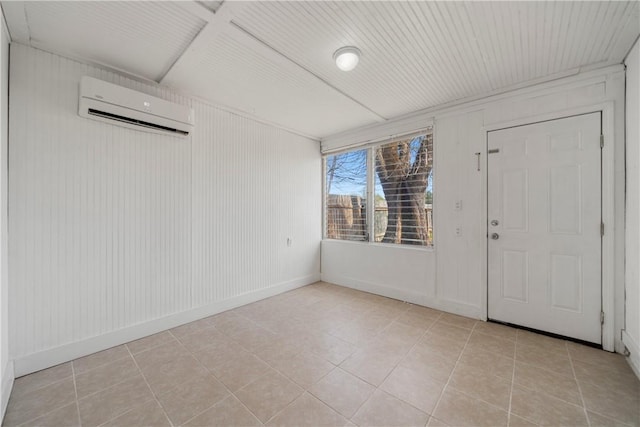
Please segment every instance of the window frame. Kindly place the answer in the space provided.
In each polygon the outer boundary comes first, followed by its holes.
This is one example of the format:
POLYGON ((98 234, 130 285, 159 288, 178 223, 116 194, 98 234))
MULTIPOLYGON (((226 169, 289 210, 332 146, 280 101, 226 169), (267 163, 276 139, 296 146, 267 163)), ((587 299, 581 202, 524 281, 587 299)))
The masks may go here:
POLYGON ((435 221, 434 208, 436 204, 435 184, 436 168, 435 154, 436 150, 435 127, 432 123, 421 129, 374 140, 363 144, 355 144, 328 151, 322 153, 322 239, 326 240, 344 242, 352 244, 364 244, 395 248, 400 248, 425 251, 435 251, 435 221), (414 245, 408 244, 375 242, 375 184, 376 180, 375 163, 375 149, 381 146, 403 140, 411 139, 428 134, 432 135, 433 139, 431 172, 433 176, 432 187, 432 207, 433 237, 430 245, 414 245), (367 237, 364 241, 327 238, 328 225, 327 212, 327 157, 361 150, 366 150, 367 171, 366 182, 366 227, 367 237))

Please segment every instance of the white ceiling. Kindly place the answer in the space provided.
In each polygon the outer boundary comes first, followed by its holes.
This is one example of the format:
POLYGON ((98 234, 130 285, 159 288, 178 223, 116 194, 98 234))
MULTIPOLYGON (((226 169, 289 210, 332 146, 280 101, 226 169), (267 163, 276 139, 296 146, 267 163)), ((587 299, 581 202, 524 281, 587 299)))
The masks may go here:
POLYGON ((326 1, 231 1, 123 2, 1 1, 13 41, 99 63, 250 114, 310 136, 320 137, 454 101, 485 95, 531 82, 554 78, 568 73, 620 63, 640 33, 640 7, 637 1, 591 2, 530 2, 326 1), (335 50, 344 45, 356 45, 363 53, 359 67, 348 73, 337 70, 331 57, 335 50))

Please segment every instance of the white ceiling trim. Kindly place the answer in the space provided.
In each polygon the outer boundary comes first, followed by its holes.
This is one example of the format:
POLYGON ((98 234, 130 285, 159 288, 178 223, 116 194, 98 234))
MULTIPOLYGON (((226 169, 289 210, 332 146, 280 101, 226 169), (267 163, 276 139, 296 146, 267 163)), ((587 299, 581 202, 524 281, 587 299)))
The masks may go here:
POLYGON ((327 154, 343 150, 377 143, 416 133, 421 133, 434 125, 434 118, 432 114, 426 113, 420 114, 412 114, 389 121, 385 123, 380 123, 366 126, 329 137, 321 139, 321 153, 327 154))
POLYGON ((637 41, 640 37, 640 35, 637 35, 637 31, 640 21, 640 7, 633 9, 633 12, 629 14, 628 21, 621 31, 609 57, 609 59, 622 56, 624 58, 622 62, 623 63, 637 41), (636 41, 629 47, 624 42, 634 36, 636 34, 636 41))
POLYGON ((64 58, 69 59, 84 64, 97 67, 123 76, 142 83, 149 84, 158 85, 158 82, 150 78, 131 71, 122 69, 106 63, 95 60, 89 59, 83 56, 75 55, 66 51, 54 49, 49 45, 43 44, 33 41, 29 44, 21 43, 22 42, 13 41, 10 43, 20 44, 64 58))
POLYGON ((207 20, 207 24, 196 36, 189 45, 172 65, 158 82, 164 85, 175 86, 179 86, 183 79, 190 69, 198 66, 209 45, 222 33, 229 29, 231 20, 245 8, 250 3, 245 1, 231 2, 228 1, 223 3, 215 14, 199 3, 189 1, 179 3, 191 12, 195 11, 197 16, 207 20))
POLYGON ((20 2, 2 2, 2 8, 5 20, 12 41, 19 40, 30 40, 30 33, 27 21, 24 3, 20 2), (11 22, 11 26, 7 25, 11 22))
POLYGON ((201 3, 197 1, 184 1, 179 3, 182 8, 189 12, 193 15, 198 17, 206 21, 207 23, 219 18, 215 18, 216 13, 211 10, 201 3))
POLYGON ((199 97, 187 92, 176 92, 182 95, 193 100, 194 102, 241 117, 275 128, 279 129, 304 138, 317 142, 320 147, 321 138, 319 136, 306 133, 263 118, 251 113, 228 106, 215 103, 205 98, 199 97))
POLYGON ((627 20, 623 26, 621 31, 618 32, 616 38, 612 41, 612 45, 607 59, 607 63, 623 63, 617 61, 616 58, 625 57, 631 49, 626 42, 630 38, 637 34, 640 23, 640 7, 633 7, 629 4, 629 8, 632 12, 628 14, 627 20))
POLYGON ((9 31, 9 28, 4 11, 3 12, 2 7, 0 3, 0 11, 2 15, 3 27, 4 32, 10 44, 11 40, 12 41, 11 35, 9 31))

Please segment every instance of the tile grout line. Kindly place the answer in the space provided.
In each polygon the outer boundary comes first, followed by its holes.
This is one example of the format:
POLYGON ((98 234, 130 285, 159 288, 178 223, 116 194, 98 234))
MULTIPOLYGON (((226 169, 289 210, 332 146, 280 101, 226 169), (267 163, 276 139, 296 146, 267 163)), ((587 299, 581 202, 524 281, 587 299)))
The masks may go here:
MULTIPOLYGON (((493 407, 502 411, 507 412, 504 408, 491 402, 485 400, 479 397, 458 389, 455 389, 457 392, 475 400, 479 401, 489 406, 493 407)), ((480 332, 475 330, 472 332, 477 332, 481 334, 493 336, 491 337, 495 338, 502 338, 498 336, 480 332)), ((491 375, 501 380, 507 381, 506 378, 501 377, 493 374, 491 375)), ((515 364, 515 357, 514 360, 514 367, 512 371, 512 381, 514 376, 515 364)), ((500 355, 499 357, 509 358, 509 357, 500 355)), ((482 321, 478 321, 477 324, 481 324, 482 321)), ((490 354, 494 354, 493 352, 489 352, 490 354)), ((462 349, 461 354, 464 353, 462 349)), ((452 373, 453 376, 453 370, 452 373)))
MULTIPOLYGON (((532 386, 528 385, 518 384, 518 387, 526 389, 526 390, 542 394, 543 395, 548 398, 551 398, 566 404, 580 408, 585 408, 584 403, 582 396, 581 389, 578 384, 578 389, 582 403, 582 405, 567 400, 554 394, 549 393, 546 391, 542 391, 532 386)), ((556 372, 542 367, 538 365, 520 361, 519 364, 526 365, 534 368, 540 370, 546 371, 555 375, 561 376, 565 378, 570 378, 576 380, 577 384, 577 378, 572 378, 567 375, 556 372)))
POLYGON ((453 368, 447 380, 433 409, 432 415, 435 414, 442 399, 444 394, 446 391, 451 381, 451 379, 460 360, 465 351, 467 346, 476 327, 477 323, 476 323, 471 330, 471 332, 468 337, 460 353, 457 358, 453 368))
MULTIPOLYGON (((507 412, 507 410, 503 407, 499 406, 494 403, 489 402, 478 397, 468 393, 468 392, 451 387, 458 393, 468 397, 472 399, 483 403, 491 407, 499 410, 503 412, 507 412)), ((508 381, 505 378, 504 381, 508 381)))
MULTIPOLYGON (((156 403, 162 410, 166 418, 169 422, 171 426, 175 425, 171 419, 166 412, 164 408, 158 399, 156 394, 148 382, 146 377, 140 367, 137 361, 131 352, 128 346, 125 343, 125 348, 126 348, 135 365, 148 388, 152 395, 156 403)), ((129 411, 122 413, 108 421, 110 421, 120 416, 123 415, 129 411)), ((137 406, 142 406, 145 402, 142 403, 137 406)), ((131 408, 132 411, 135 408, 131 408)))
MULTIPOLYGON (((187 349, 187 350, 209 374, 213 376, 227 391, 229 395, 215 403, 211 405, 205 409, 184 422, 182 425, 185 425, 191 421, 209 410, 219 403, 229 398, 229 397, 233 397, 252 415, 262 424, 262 421, 246 406, 242 400, 238 398, 234 392, 216 376, 214 372, 197 359, 191 351, 187 349)), ((257 378, 249 383, 243 386, 236 391, 237 392, 252 384, 262 378, 269 374, 269 372, 266 372, 257 378)), ((269 364, 263 361, 269 368, 273 369, 269 364)), ((256 357, 258 357, 254 353, 249 353, 256 357)), ((224 335, 228 338, 227 335, 220 331, 224 335)))
POLYGON ((248 409, 245 404, 236 397, 233 393, 229 391, 229 395, 228 395, 222 399, 203 410, 197 413, 192 417, 188 419, 181 424, 183 426, 187 424, 203 414, 211 409, 218 404, 224 401, 233 397, 234 398, 239 401, 242 406, 257 420, 262 424, 262 422, 248 409))
MULTIPOLYGON (((496 404, 483 399, 483 398, 468 393, 459 389, 454 389, 459 393, 464 395, 472 399, 476 400, 499 410, 503 412, 508 412, 504 408, 496 404)), ((475 330, 472 332, 477 332, 481 334, 488 335, 494 338, 501 338, 499 336, 480 332, 475 330)), ((507 381, 507 379, 493 374, 491 375, 501 380, 507 381)), ((515 356, 514 359, 514 367, 512 371, 512 382, 514 377, 515 365, 515 356)), ((500 357, 509 358, 506 356, 498 355, 500 357)), ((482 321, 478 321, 478 324, 481 324, 482 321)), ((495 355, 497 355, 492 352, 488 352, 495 355)), ((507 338, 503 338, 507 340, 507 338)), ((512 390, 510 387, 510 391, 512 390)), ((453 376, 453 370, 452 373, 453 376)), ((509 408, 510 411, 510 405, 509 408)), ((508 340, 511 341, 513 340, 508 340)), ((515 340, 514 343, 515 345, 515 340)), ((510 397, 511 399, 511 394, 510 397)))
POLYGON ((78 399, 78 401, 95 395, 106 390, 108 390, 114 387, 122 384, 130 380, 132 378, 127 378, 127 379, 120 381, 109 386, 98 390, 84 396, 80 399, 78 399))
MULTIPOLYGON (((158 347, 172 343, 174 341, 178 341, 177 340, 169 330, 162 331, 167 332, 173 341, 170 340, 165 341, 151 346, 138 351, 134 354, 127 345, 132 342, 127 343, 123 344, 128 348, 131 355, 134 356, 140 354, 149 350, 157 349, 158 347)), ((140 339, 144 339, 149 337, 144 337, 140 339)), ((158 333, 158 334, 162 334, 162 332, 158 333)), ((135 340, 134 342, 138 341, 139 340, 135 340)))
MULTIPOLYGON (((234 396, 238 401, 240 401, 226 385, 221 381, 217 377, 214 373, 197 358, 191 350, 187 349, 177 336, 170 330, 166 331, 175 339, 177 343, 181 346, 193 357, 197 360, 199 364, 223 386, 227 391, 230 395, 211 405, 202 411, 198 413, 191 418, 181 424, 184 425, 201 415, 210 409, 217 404, 225 400, 230 396, 234 396)), ((218 331, 226 337, 228 336, 221 331, 218 331)), ((215 324, 211 327, 215 328, 215 324)), ((189 333, 184 336, 190 335, 189 333)), ((171 419, 170 421, 173 425, 171 419)))
MULTIPOLYGON (((73 373, 69 375, 62 378, 35 388, 24 393, 24 396, 28 395, 35 392, 42 390, 55 384, 57 384, 69 378, 73 377, 73 373)), ((16 378, 17 379, 25 377, 36 374, 41 371, 37 371, 30 374, 27 374, 20 377, 16 378)), ((68 361, 70 362, 65 362, 61 364, 52 366, 53 367, 42 369, 44 370, 51 369, 66 363, 70 363, 73 361, 68 361)))
MULTIPOLYGON (((521 365, 525 365, 532 368, 539 370, 561 377, 568 379, 575 379, 574 375, 568 375, 568 374, 556 371, 540 365, 526 361, 521 361, 521 360, 517 362, 521 365)), ((558 399, 562 400, 564 399, 560 398, 558 399)))
MULTIPOLYGON (((518 384, 518 387, 525 389, 528 391, 538 393, 543 395, 548 398, 559 401, 563 403, 577 408, 581 408, 586 409, 582 396, 581 389, 578 383, 580 397, 583 403, 582 406, 573 402, 564 399, 553 394, 548 393, 545 391, 541 391, 533 387, 528 385, 518 384)), ((518 363, 530 366, 535 368, 541 370, 549 372, 553 374, 562 376, 566 378, 570 378, 569 376, 550 370, 544 367, 526 362, 518 362, 518 363)), ((533 422, 531 420, 523 416, 513 414, 524 419, 528 421, 533 422)), ((574 372, 574 376, 572 379, 576 380, 577 384, 577 378, 574 372)), ((569 357, 571 366, 572 364, 571 356, 569 357)), ((565 346, 569 344, 566 341, 565 346)), ((590 423, 589 419, 587 423, 590 423)), ((608 418, 612 418, 607 416, 606 416, 608 418)))
MULTIPOLYGON (((379 386, 374 385, 356 375, 349 372, 350 371, 344 371, 362 380, 368 384, 372 385, 375 389, 362 404, 358 406, 358 407, 353 414, 349 419, 350 422, 357 414, 360 410, 371 398, 375 392, 375 391, 379 390, 385 393, 390 394, 380 388, 384 383, 390 374, 395 370, 406 357, 418 344, 427 334, 430 329, 435 325, 442 316, 442 313, 440 313, 431 324, 416 341, 411 347, 396 364, 382 381, 379 386)), ((403 400, 394 396, 392 396, 408 404, 414 408, 424 413, 427 413, 421 410, 410 403, 403 400)), ((431 418, 431 414, 427 414, 431 418)))
POLYGON ((314 399, 318 401, 327 408, 329 409, 343 419, 348 422, 352 422, 349 419, 335 409, 318 397, 313 394, 308 390, 306 390, 298 397, 293 401, 297 400, 306 393, 307 394, 314 399))
POLYGON ((75 369, 73 361, 71 361, 71 367, 73 380, 75 396, 76 411, 77 413, 79 423, 80 427, 82 424, 82 420, 81 418, 79 406, 80 406, 79 401, 76 382, 76 376, 75 369))
MULTIPOLYGON (((308 393, 308 389, 303 387, 290 378, 286 375, 275 368, 271 367, 278 373, 286 378, 291 382, 303 390, 301 394, 295 397, 292 401, 287 404, 264 423, 266 425, 275 418, 288 408, 296 401, 302 396, 306 393, 308 393)), ((331 372, 332 372, 338 367, 334 365, 334 368, 329 371, 330 372, 326 374, 321 378, 323 378, 331 372)), ((320 381, 320 378, 316 383, 320 381)), ((334 410, 334 412, 338 412, 334 410)))
MULTIPOLYGON (((579 407, 585 407, 580 405, 557 396, 548 392, 539 390, 529 385, 518 384, 518 387, 523 388, 529 391, 536 392, 545 395, 545 396, 572 406, 579 407)), ((571 376, 554 371, 545 367, 527 362, 519 361, 516 360, 516 362, 522 365, 526 365, 530 367, 550 373, 561 377, 575 379, 577 384, 577 379, 575 373, 571 376)), ((564 344, 567 345, 567 342, 564 344)), ((527 346, 530 344, 526 344, 527 346)), ((517 352, 517 346, 516 349, 517 352)))
POLYGON ((245 404, 235 393, 238 392, 252 384, 269 374, 269 372, 267 372, 259 377, 255 380, 237 390, 236 392, 231 392, 233 391, 229 390, 231 394, 250 414, 254 416, 255 419, 263 425, 265 425, 255 413, 247 406, 245 404))
MULTIPOLYGON (((135 406, 131 408, 122 413, 117 415, 114 417, 110 419, 105 421, 97 426, 97 427, 101 427, 106 425, 117 418, 123 416, 132 412, 136 409, 136 406, 135 406)), ((141 406, 146 404, 152 400, 150 400, 142 403, 137 406, 141 406)))
POLYGON ((582 391, 582 387, 581 387, 576 374, 572 356, 571 356, 568 345, 565 341, 565 350, 567 353, 574 378, 573 378, 576 383, 582 404, 583 409, 587 422, 587 426, 591 427, 591 421, 587 411, 586 403, 582 391))
MULTIPOLYGON (((545 397, 553 399, 568 405, 573 406, 577 408, 581 408, 584 407, 577 403, 571 402, 555 396, 555 395, 547 393, 547 392, 524 385, 520 384, 517 384, 517 386, 531 392, 538 393, 544 395, 545 397)), ((514 414, 516 415, 522 418, 520 415, 514 414)), ((610 418, 612 417, 608 416, 606 416, 610 418)))
MULTIPOLYGON (((77 391, 75 385, 75 379, 73 375, 73 369, 72 371, 72 375, 63 378, 59 380, 46 385, 35 389, 28 392, 25 396, 21 396, 22 399, 27 395, 34 392, 41 390, 45 388, 62 382, 71 378, 73 382, 74 386, 74 392, 76 397, 73 403, 76 403, 76 407, 78 416, 79 419, 79 406, 77 396, 77 391)), ((50 414, 71 404, 72 403, 68 403, 52 409, 44 413, 34 417, 26 420, 16 425, 19 427, 24 425, 37 419, 45 416, 50 414)), ((4 420, 0 419, 0 423, 4 426, 4 420)))
MULTIPOLYGON (((309 390, 301 387, 303 390, 303 392, 270 418, 269 418, 265 424, 267 424, 279 415, 288 408, 303 395, 309 390)), ((276 368, 272 367, 274 369, 279 373, 284 376, 296 385, 300 386, 300 385, 283 373, 276 368)), ((317 383, 320 381, 330 373, 340 366, 338 365, 334 365, 334 368, 317 381, 315 382, 317 383)), ((339 413, 335 409, 331 408, 334 412, 339 413)), ((360 350, 360 348, 353 353, 353 354, 360 350)), ((351 355, 345 359, 346 360, 351 357, 351 355)), ((311 393, 308 393, 314 397, 311 393)), ((318 399, 323 403, 322 400, 318 399)), ((339 339, 339 337, 334 337, 339 339)), ((347 420, 350 421, 350 419, 347 420)), ((345 418, 347 417, 342 417, 345 418)))
MULTIPOLYGON (((292 401, 285 405, 282 409, 277 412, 264 423, 262 425, 266 425, 270 422, 276 418, 287 409, 290 407, 308 391, 303 389, 303 392, 299 395, 295 397, 292 401)), ((336 411, 334 410, 334 412, 338 412, 336 411)))
MULTIPOLYGON (((405 360, 407 356, 418 344, 427 334, 430 329, 437 323, 442 316, 442 312, 434 321, 421 335, 415 342, 402 356, 392 369, 385 377, 380 384, 381 385, 375 388, 380 388, 395 369, 399 366, 401 362, 405 360)), ((395 322, 394 320, 389 326, 395 322)), ((408 403, 410 402, 405 402, 408 403)))
MULTIPOLYGON (((46 416, 68 405, 69 405, 69 403, 66 405, 64 405, 53 409, 49 411, 30 419, 28 419, 14 426, 19 427, 25 426, 28 423, 32 422, 38 419, 39 418, 46 416)), ((2 426, 4 426, 4 420, 1 421, 3 421, 2 426)))
MULTIPOLYGON (((329 373, 315 383, 314 386, 321 381, 331 373, 336 372, 334 371, 339 370, 345 374, 354 376, 355 378, 360 380, 373 387, 372 385, 360 378, 354 375, 343 369, 338 365, 329 373)), ((332 407, 319 396, 315 395, 314 393, 309 390, 306 390, 310 395, 319 400, 334 411, 339 414, 348 421, 350 421, 351 417, 348 418, 334 408, 332 407)), ((355 410, 354 415, 359 410, 360 406, 355 410)))
POLYGON ((594 410, 589 410, 589 412, 593 413, 603 418, 604 418, 608 419, 619 424, 615 424, 615 425, 619 425, 622 427, 637 427, 637 423, 635 426, 633 424, 629 424, 625 422, 621 421, 616 418, 613 417, 594 410))
MULTIPOLYGON (((96 366, 89 369, 87 369, 81 372, 76 373, 77 376, 80 376, 100 368, 102 368, 110 364, 126 359, 127 356, 121 356, 123 357, 118 357, 96 366)), ((107 351, 118 346, 114 347, 112 347, 102 351, 107 351)), ((98 353, 94 353, 83 357, 88 357, 98 353)), ((80 359, 75 359, 70 362, 72 362, 80 359)), ((120 345, 124 346, 127 344, 122 344, 120 345)))
POLYGON ((518 348, 518 334, 516 330, 516 336, 514 349, 512 375, 509 396, 509 400, 507 416, 507 426, 511 426, 511 421, 512 411, 511 413, 513 393, 515 380, 516 360, 518 348))

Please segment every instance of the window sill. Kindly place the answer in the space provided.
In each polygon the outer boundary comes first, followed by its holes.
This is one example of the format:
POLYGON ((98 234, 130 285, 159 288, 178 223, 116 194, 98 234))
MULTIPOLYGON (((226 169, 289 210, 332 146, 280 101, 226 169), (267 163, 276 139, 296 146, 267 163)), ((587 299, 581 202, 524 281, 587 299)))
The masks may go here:
POLYGON ((435 246, 425 246, 407 245, 384 243, 377 242, 357 241, 335 239, 331 239, 323 238, 322 241, 325 242, 353 245, 362 245, 371 247, 382 248, 388 248, 392 250, 407 250, 427 252, 435 252, 435 246))

